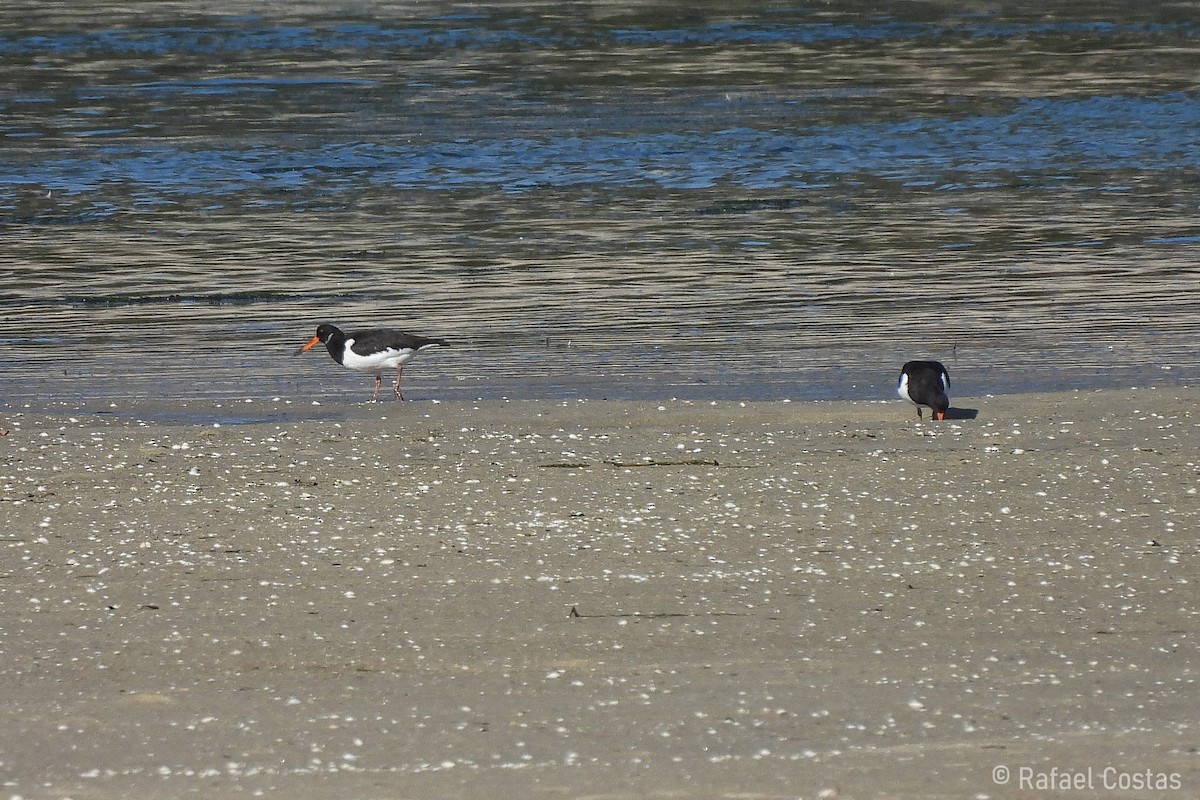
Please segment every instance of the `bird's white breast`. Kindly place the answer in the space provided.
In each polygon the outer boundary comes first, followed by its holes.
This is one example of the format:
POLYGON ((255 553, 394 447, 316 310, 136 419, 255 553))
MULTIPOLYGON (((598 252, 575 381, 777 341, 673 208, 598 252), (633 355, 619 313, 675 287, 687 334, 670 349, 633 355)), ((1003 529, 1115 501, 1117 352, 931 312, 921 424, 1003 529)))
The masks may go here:
POLYGON ((416 350, 391 348, 367 355, 362 355, 353 351, 352 346, 355 340, 349 337, 345 343, 345 350, 343 356, 343 365, 354 370, 380 373, 389 368, 395 368, 409 361, 415 354, 416 350))

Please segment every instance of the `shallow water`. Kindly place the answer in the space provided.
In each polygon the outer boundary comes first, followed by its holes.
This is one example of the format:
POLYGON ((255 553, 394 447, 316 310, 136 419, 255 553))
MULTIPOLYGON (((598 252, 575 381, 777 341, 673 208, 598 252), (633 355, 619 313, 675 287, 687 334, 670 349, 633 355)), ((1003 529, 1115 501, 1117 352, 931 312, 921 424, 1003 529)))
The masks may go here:
POLYGON ((890 397, 897 366, 911 356, 943 359, 961 396, 1060 388, 1190 383, 1200 377, 1197 167, 1200 163, 1200 27, 1194 2, 1147 10, 1123 4, 1039 4, 1036 11, 943 13, 934 5, 903 3, 862 14, 856 4, 538 4, 479 5, 376 3, 157 4, 135 15, 124 5, 17 2, 0 23, 0 234, 0 340, 6 348, 3 401, 293 397, 340 403, 367 399, 372 379, 343 370, 319 350, 292 358, 320 321, 351 327, 388 325, 452 339, 455 347, 422 355, 404 374, 409 398, 632 397, 859 399, 890 397))

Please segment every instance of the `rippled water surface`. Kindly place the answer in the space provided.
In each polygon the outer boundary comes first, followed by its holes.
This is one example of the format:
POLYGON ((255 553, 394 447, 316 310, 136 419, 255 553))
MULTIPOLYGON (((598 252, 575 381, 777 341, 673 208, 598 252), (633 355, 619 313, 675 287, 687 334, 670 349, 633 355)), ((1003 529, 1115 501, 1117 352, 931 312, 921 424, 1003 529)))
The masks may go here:
POLYGON ((372 379, 339 368, 322 351, 291 357, 321 321, 352 327, 387 325, 452 339, 454 348, 425 354, 405 370, 406 392, 412 399, 495 397, 887 398, 902 360, 935 356, 948 364, 959 394, 1196 382, 1200 371, 1200 4, 1054 3, 946 13, 939 4, 750 3, 644 4, 231 3, 82 4, 17 0, 0 19, 0 322, 6 403, 160 397, 367 399, 372 379))

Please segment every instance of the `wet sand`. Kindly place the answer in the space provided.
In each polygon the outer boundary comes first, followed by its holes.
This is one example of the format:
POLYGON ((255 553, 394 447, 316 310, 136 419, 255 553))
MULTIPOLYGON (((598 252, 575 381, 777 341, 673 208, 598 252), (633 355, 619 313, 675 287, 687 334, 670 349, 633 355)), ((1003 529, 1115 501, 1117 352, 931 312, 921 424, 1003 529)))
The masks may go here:
POLYGON ((3 797, 576 798, 1040 797, 1066 780, 1092 782, 1070 796, 1177 797, 1200 795, 1197 670, 1200 389, 1157 389, 957 399, 961 419, 918 424, 909 406, 893 403, 410 402, 334 408, 271 402, 209 407, 211 418, 266 420, 249 424, 172 424, 162 407, 104 407, 0 414, 0 486, 3 715, 0 757, 3 797))

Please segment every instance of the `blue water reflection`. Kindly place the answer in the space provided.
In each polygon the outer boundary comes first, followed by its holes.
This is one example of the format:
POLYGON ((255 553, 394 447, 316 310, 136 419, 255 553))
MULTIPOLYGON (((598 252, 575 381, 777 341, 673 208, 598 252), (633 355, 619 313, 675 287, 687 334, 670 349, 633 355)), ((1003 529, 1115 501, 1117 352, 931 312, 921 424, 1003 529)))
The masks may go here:
MULTIPOLYGON (((161 195, 143 201, 167 201, 173 194, 225 196, 251 191, 293 191, 336 192, 367 184, 435 190, 491 188, 518 191, 540 187, 648 187, 686 189, 726 186, 757 190, 803 190, 865 175, 912 185, 939 185, 948 192, 959 186, 1019 182, 1042 183, 1096 170, 1112 174, 1195 168, 1200 160, 1200 101, 1179 92, 1159 96, 1021 100, 1010 113, 952 118, 922 117, 901 122, 809 127, 798 121, 794 130, 727 129, 673 133, 631 131, 622 135, 480 137, 408 144, 377 142, 314 142, 311 150, 260 146, 243 149, 193 149, 166 145, 116 144, 64 158, 58 151, 31 163, 0 163, 0 181, 9 191, 31 185, 71 193, 95 192, 108 182, 119 182, 161 195)), ((73 135, 119 141, 128 130, 90 129, 73 135)))

